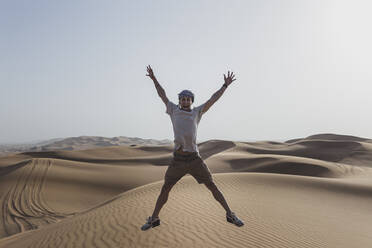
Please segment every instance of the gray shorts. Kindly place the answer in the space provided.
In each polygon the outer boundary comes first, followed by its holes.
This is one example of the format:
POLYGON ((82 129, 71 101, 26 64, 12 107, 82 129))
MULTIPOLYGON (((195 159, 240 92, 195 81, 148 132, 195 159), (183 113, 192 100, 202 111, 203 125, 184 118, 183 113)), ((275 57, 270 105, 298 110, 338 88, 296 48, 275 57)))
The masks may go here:
POLYGON ((165 183, 169 183, 174 184, 184 176, 184 175, 189 174, 193 176, 199 184, 204 183, 213 182, 212 176, 207 166, 197 152, 193 153, 189 155, 181 155, 174 152, 172 160, 165 174, 165 183))

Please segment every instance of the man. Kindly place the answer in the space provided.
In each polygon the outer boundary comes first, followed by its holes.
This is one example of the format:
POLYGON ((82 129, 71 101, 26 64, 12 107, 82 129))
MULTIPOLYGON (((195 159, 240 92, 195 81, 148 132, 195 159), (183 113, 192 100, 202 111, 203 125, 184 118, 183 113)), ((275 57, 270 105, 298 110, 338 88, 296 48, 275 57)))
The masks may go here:
POLYGON ((228 86, 235 80, 233 72, 228 71, 227 77, 224 73, 224 85, 216 92, 212 96, 207 102, 197 107, 191 108, 191 106, 194 101, 194 94, 188 90, 184 90, 178 94, 179 100, 179 104, 177 105, 170 101, 168 99, 163 88, 161 87, 154 74, 150 65, 147 69, 148 74, 146 75, 152 79, 155 85, 158 94, 166 106, 166 113, 170 115, 173 126, 174 136, 174 148, 172 160, 165 174, 165 180, 152 215, 147 218, 146 222, 140 229, 145 230, 160 225, 160 220, 158 216, 161 209, 166 202, 170 191, 175 184, 185 175, 189 173, 196 179, 199 184, 203 183, 212 193, 214 197, 222 206, 226 211, 226 217, 227 221, 241 227, 244 224, 230 209, 224 197, 214 182, 211 174, 207 166, 200 156, 196 142, 197 132, 197 127, 203 114, 220 98, 228 86))

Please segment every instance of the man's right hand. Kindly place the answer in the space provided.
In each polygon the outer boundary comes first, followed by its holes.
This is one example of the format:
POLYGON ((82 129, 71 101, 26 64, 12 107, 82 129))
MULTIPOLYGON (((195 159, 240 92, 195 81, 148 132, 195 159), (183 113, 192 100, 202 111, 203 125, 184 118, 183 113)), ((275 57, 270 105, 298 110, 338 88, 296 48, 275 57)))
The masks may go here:
POLYGON ((160 96, 163 102, 167 105, 169 101, 164 90, 159 83, 155 77, 155 76, 152 69, 150 65, 149 66, 148 64, 147 69, 148 74, 146 76, 150 77, 153 81, 159 96, 160 96))
POLYGON ((155 78, 155 76, 152 69, 150 65, 149 66, 148 64, 147 69, 148 74, 145 76, 149 76, 153 81, 155 78))

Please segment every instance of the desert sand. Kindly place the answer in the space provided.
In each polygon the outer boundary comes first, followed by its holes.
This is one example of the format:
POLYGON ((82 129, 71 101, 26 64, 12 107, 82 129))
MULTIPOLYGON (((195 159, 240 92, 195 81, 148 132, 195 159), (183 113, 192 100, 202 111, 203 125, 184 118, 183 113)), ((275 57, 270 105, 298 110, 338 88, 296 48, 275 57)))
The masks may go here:
POLYGON ((225 212, 206 187, 188 175, 182 178, 171 191, 167 202, 160 213, 161 225, 146 231, 139 230, 146 218, 151 214, 162 185, 164 174, 172 157, 172 145, 109 146, 85 150, 67 151, 23 152, 0 157, 0 200, 2 206, 0 232, 0 247, 187 247, 338 247, 368 248, 372 246, 372 140, 353 136, 330 134, 321 134, 282 142, 267 141, 247 142, 212 140, 199 144, 200 153, 213 175, 214 180, 232 209, 246 224, 239 228, 226 221, 225 212))

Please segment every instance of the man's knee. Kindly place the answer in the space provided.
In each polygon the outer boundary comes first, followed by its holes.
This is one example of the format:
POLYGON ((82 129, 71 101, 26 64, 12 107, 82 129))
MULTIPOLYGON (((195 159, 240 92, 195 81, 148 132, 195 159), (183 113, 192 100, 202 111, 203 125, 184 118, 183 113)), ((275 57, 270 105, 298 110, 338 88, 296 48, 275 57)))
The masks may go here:
POLYGON ((209 181, 205 183, 205 185, 208 189, 212 191, 217 190, 217 188, 216 184, 212 181, 209 181))
POLYGON ((169 192, 175 184, 174 182, 166 182, 163 184, 162 191, 165 192, 169 192))

